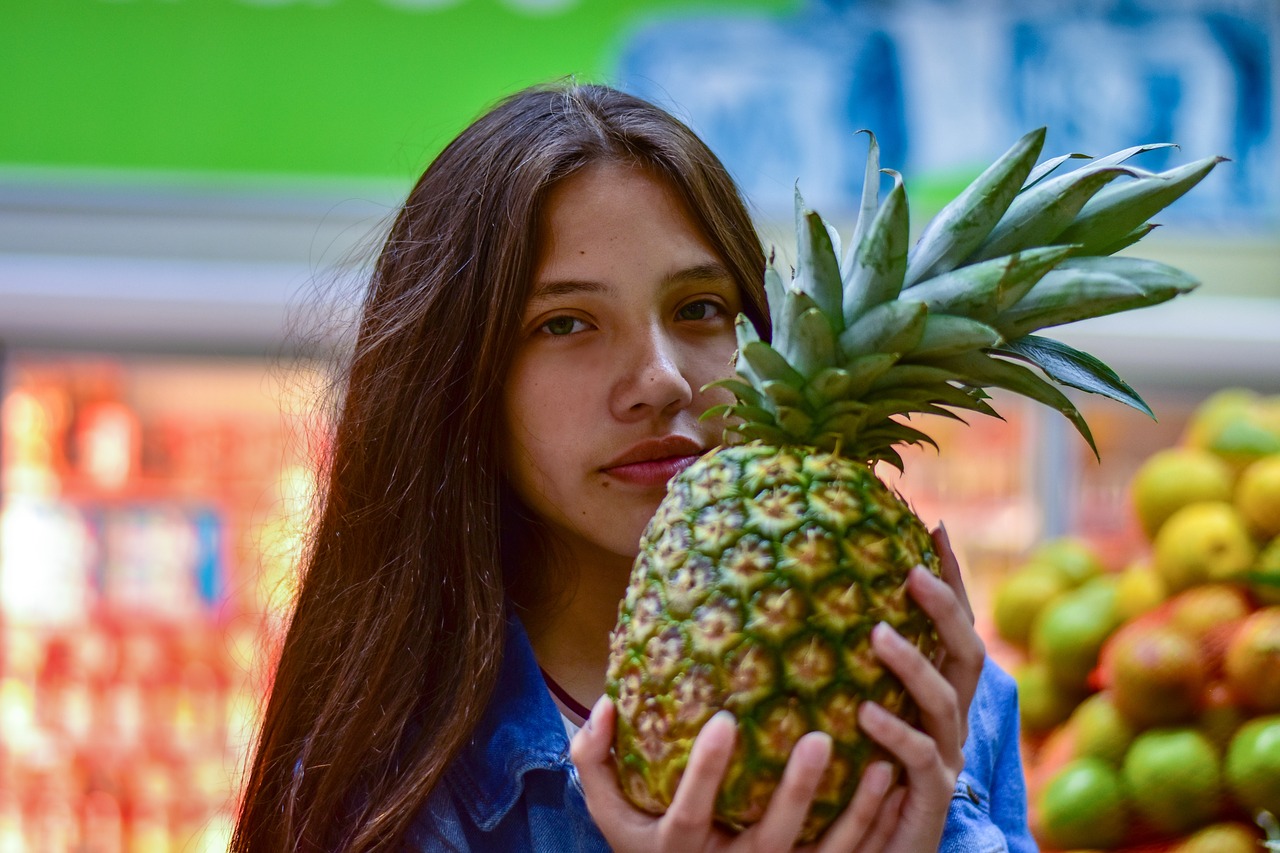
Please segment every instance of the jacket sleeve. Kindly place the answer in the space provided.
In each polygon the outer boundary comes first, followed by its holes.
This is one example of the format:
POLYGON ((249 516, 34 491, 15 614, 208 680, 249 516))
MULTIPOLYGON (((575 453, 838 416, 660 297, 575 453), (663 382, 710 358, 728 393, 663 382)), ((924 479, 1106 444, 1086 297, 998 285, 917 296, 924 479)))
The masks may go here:
POLYGON ((1027 793, 1019 746, 1019 716, 1016 687, 1012 678, 988 657, 969 714, 969 733, 964 747, 965 767, 958 779, 940 849, 944 853, 1036 853, 1038 847, 1029 829, 1027 814, 1027 793))

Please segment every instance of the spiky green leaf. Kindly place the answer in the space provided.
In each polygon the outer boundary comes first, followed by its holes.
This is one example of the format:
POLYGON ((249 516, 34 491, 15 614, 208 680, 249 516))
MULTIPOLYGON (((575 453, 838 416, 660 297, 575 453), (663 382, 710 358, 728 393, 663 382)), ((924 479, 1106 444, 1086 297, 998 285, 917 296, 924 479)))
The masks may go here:
POLYGON ((1148 177, 1110 186, 1100 192, 1084 206, 1074 222, 1058 237, 1059 241, 1080 244, 1082 254, 1095 254, 1097 249, 1115 241, 1116 235, 1129 233, 1143 225, 1149 218, 1170 204, 1198 183, 1225 157, 1210 157, 1148 177))
POLYGON ((814 376, 837 362, 837 342, 830 322, 821 309, 814 307, 803 312, 796 322, 792 339, 793 365, 797 371, 807 379, 814 376))
POLYGON ((1121 175, 1136 175, 1133 170, 1118 165, 1104 166, 1090 165, 1046 181, 1034 188, 1020 193, 986 239, 967 260, 974 262, 999 257, 1027 248, 1046 245, 1051 242, 1068 227, 1086 202, 1110 182, 1121 175))
POLYGON ((881 304, 869 310, 840 336, 839 347, 845 358, 851 360, 860 356, 875 353, 905 353, 915 346, 923 333, 927 307, 924 303, 912 300, 898 300, 881 304))
POLYGON ((1138 242, 1159 226, 1155 223, 1148 223, 1111 243, 1095 247, 1093 255, 1106 256, 1114 254, 1138 242))
POLYGON ((908 288, 934 275, 951 270, 962 262, 987 236, 1021 189, 1040 153, 1047 129, 1042 127, 1027 133, 931 220, 910 252, 904 286, 908 288))
POLYGON ((949 363, 963 373, 970 384, 985 387, 997 387, 1022 395, 1059 411, 1071 421, 1097 457, 1098 450, 1090 430, 1082 415, 1070 400, 1053 385, 1022 365, 996 358, 980 352, 973 352, 951 359, 949 363))
POLYGON ((840 368, 826 368, 810 378, 807 392, 811 391, 814 398, 825 401, 834 400, 848 397, 850 389, 853 383, 853 377, 848 371, 840 368))
POLYGON ((791 384, 798 388, 802 387, 805 380, 772 346, 760 341, 755 341, 742 348, 741 355, 755 374, 760 377, 760 384, 768 380, 775 380, 791 384))
POLYGON ((850 327, 875 307, 897 298, 902 289, 906 268, 909 237, 909 218, 907 198, 901 175, 891 170, 884 170, 894 179, 894 186, 877 212, 871 224, 858 245, 844 285, 843 302, 843 315, 846 328, 850 327))
POLYGON ((1027 250, 1013 255, 964 266, 933 278, 916 286, 909 291, 910 298, 925 302, 930 312, 964 316, 987 323, 992 322, 1000 311, 1019 301, 1043 275, 1070 255, 1072 248, 1068 246, 1054 246, 1027 250))
POLYGON ((801 409, 788 407, 781 407, 778 412, 777 424, 791 437, 791 443, 804 444, 813 431, 814 422, 812 418, 801 409))
POLYGON ((1014 340, 1039 329, 1132 309, 1158 304, 1195 288, 1199 283, 1184 271, 1162 263, 1142 259, 1112 256, 1075 258, 1069 259, 1047 274, 1016 304, 1001 312, 993 324, 1006 340, 1014 340))
POLYGON ((873 382, 891 368, 899 359, 899 355, 892 353, 873 353, 851 359, 844 368, 850 375, 849 396, 856 399, 866 392, 873 382))
POLYGON ((1092 159, 1088 155, 1080 153, 1072 153, 1064 155, 1059 155, 1035 166, 1027 178, 1022 189, 1026 191, 1047 177, 1066 161, 1072 159, 1092 159))
POLYGON ((805 398, 801 389, 790 383, 776 380, 770 380, 762 383, 761 387, 771 407, 775 408, 779 406, 795 406, 802 405, 805 398))
POLYGON ((785 446, 790 440, 788 433, 781 429, 767 424, 757 423, 744 423, 728 428, 741 435, 747 440, 760 440, 775 446, 785 446))
POLYGON ((781 312, 774 317, 772 347, 793 366, 798 362, 800 349, 806 346, 800 331, 800 316, 816 307, 812 297, 793 285, 787 289, 782 302, 781 312))
POLYGON ((1178 146, 1173 143, 1149 143, 1123 149, 1093 161, 1092 166, 1103 166, 1120 164, 1137 155, 1145 152, 1178 146))
POLYGON ((1058 383, 1110 398, 1144 413, 1154 419, 1154 414, 1144 400, 1108 366, 1095 357, 1056 340, 1033 335, 1029 335, 1007 343, 995 351, 1025 360, 1033 364, 1058 383))
POLYGON ((752 406, 745 404, 736 404, 729 407, 728 413, 734 417, 741 419, 744 423, 767 424, 776 424, 776 413, 768 408, 752 406))
POLYGON ((762 405, 764 398, 760 391, 739 379, 728 378, 710 383, 702 387, 702 391, 717 387, 724 388, 732 393, 737 400, 745 404, 758 406, 762 405))
POLYGON ((787 288, 782 275, 771 262, 766 268, 764 278, 764 285, 770 317, 776 320, 780 316, 787 288))
POLYGON ((867 449, 868 455, 890 449, 893 445, 906 444, 922 445, 927 444, 937 449, 937 443, 926 433, 895 420, 885 420, 874 426, 863 430, 859 437, 858 444, 867 449))
POLYGON ((992 327, 973 319, 953 315, 929 313, 926 317, 923 333, 915 347, 903 355, 905 359, 944 356, 998 345, 1002 340, 1000 334, 992 327))
POLYGON ((798 235, 799 260, 795 285, 810 296, 829 324, 833 333, 838 335, 844 328, 842 311, 843 295, 842 282, 837 255, 826 224, 816 212, 808 212, 802 218, 798 235))
POLYGON ((758 333, 754 325, 746 315, 740 313, 735 320, 735 332, 737 343, 737 351, 735 355, 734 365, 737 373, 746 383, 756 387, 760 386, 761 378, 753 369, 743 356, 743 352, 747 346, 760 340, 758 333))
POLYGON ((955 372, 939 366, 916 364, 904 364, 898 363, 868 385, 867 391, 872 392, 888 388, 923 386, 955 380, 959 378, 955 372))
POLYGON ((859 211, 854 230, 849 243, 848 253, 844 258, 841 265, 843 279, 846 287, 853 274, 856 254, 876 214, 879 204, 879 184, 881 178, 878 143, 873 132, 864 129, 857 132, 868 134, 869 144, 864 171, 864 179, 861 194, 859 211))

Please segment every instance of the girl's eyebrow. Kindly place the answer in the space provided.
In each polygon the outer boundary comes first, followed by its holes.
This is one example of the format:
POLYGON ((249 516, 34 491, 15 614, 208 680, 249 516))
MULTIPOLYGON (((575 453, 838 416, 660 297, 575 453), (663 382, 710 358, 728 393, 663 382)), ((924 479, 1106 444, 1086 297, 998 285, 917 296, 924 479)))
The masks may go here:
MULTIPOLYGON (((552 300, 559 297, 583 294, 596 294, 608 292, 611 288, 607 285, 600 282, 588 280, 569 279, 541 282, 537 284, 534 292, 528 300, 531 305, 552 300)), ((707 262, 679 270, 665 276, 660 286, 665 290, 679 283, 692 282, 705 282, 709 283, 732 281, 732 277, 724 265, 718 262, 707 262)))

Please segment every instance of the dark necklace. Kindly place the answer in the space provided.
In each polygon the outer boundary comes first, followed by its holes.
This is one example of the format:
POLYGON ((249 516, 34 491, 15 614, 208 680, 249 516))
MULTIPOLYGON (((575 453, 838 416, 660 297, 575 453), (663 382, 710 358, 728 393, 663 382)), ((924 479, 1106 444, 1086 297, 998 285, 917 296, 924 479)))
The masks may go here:
POLYGON ((590 715, 590 710, 576 700, 554 680, 544 668, 538 667, 549 690, 566 708, 585 721, 590 715))

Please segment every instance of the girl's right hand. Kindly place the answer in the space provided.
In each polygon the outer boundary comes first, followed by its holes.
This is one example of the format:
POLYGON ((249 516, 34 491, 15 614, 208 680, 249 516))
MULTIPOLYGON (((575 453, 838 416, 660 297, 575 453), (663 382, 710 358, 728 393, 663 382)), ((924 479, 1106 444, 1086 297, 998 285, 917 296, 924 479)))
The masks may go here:
POLYGON ((737 728, 730 713, 721 711, 705 724, 692 748, 688 764, 667 813, 658 817, 635 808, 621 792, 610 752, 617 712, 609 697, 601 697, 571 745, 571 757, 577 769, 590 813, 616 853, 683 851, 725 851, 757 853, 798 849, 818 853, 878 848, 895 826, 904 791, 893 784, 893 770, 887 762, 875 762, 867 769, 851 803, 815 844, 795 847, 820 778, 830 758, 833 743, 828 735, 816 732, 805 735, 797 743, 762 820, 740 833, 731 833, 713 822, 714 801, 732 755, 737 728))

